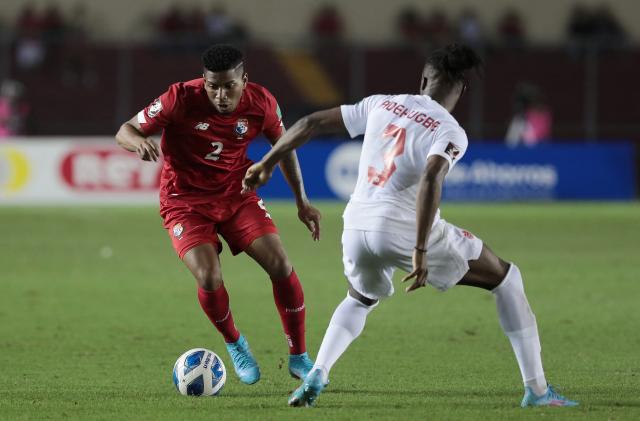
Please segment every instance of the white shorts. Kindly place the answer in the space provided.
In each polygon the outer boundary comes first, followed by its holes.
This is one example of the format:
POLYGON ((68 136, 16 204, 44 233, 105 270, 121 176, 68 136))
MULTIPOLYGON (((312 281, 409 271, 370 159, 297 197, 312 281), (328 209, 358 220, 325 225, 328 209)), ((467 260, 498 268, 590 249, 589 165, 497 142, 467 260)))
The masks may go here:
MULTIPOLYGON (((378 299, 391 296, 394 292, 392 278, 396 268, 409 272, 412 272, 412 257, 415 244, 415 235, 346 229, 342 236, 344 273, 352 287, 361 294, 370 299, 378 299)), ((427 251, 428 272, 427 283, 442 291, 446 290, 459 282, 469 269, 468 261, 478 259, 482 250, 483 242, 472 234, 441 219, 435 225, 431 231, 428 242, 427 251)))

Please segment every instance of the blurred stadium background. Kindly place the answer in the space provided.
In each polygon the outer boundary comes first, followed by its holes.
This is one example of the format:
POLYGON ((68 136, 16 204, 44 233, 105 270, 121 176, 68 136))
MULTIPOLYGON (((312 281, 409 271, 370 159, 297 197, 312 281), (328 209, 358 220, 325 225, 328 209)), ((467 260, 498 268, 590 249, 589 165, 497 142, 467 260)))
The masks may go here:
MULTIPOLYGON (((447 197, 461 200, 564 199, 635 199, 637 192, 637 160, 634 147, 640 140, 640 82, 636 74, 640 64, 640 22, 640 3, 632 0, 602 1, 546 1, 531 3, 502 0, 489 0, 480 6, 466 1, 430 2, 349 1, 340 4, 290 0, 254 2, 244 1, 112 1, 103 4, 85 1, 4 1, 0 16, 0 79, 3 83, 0 110, 0 142, 17 142, 17 148, 2 147, 0 179, 1 201, 47 201, 57 194, 60 200, 102 201, 95 191, 106 190, 104 201, 112 201, 114 189, 125 194, 149 189, 149 169, 139 182, 140 163, 109 164, 110 151, 77 160, 75 146, 60 146, 63 140, 86 146, 89 137, 113 136, 119 125, 164 91, 171 82, 197 77, 200 71, 199 54, 208 44, 228 41, 245 48, 250 78, 271 90, 279 101, 287 124, 315 109, 355 101, 369 94, 414 92, 425 55, 438 46, 457 40, 477 47, 486 59, 485 76, 472 82, 472 88, 454 113, 472 140, 469 156, 451 181, 447 197), (42 176, 49 182, 40 189, 31 162, 44 145, 33 146, 32 139, 45 140, 59 161, 42 176), (86 190, 92 190, 93 197, 87 199, 86 190)), ((341 150, 334 161, 334 180, 308 180, 313 194, 319 198, 344 197, 353 174, 349 166, 354 154, 341 150)), ((319 147, 314 169, 322 170, 332 154, 335 143, 319 147)), ((285 196, 279 185, 265 195, 285 196)))
MULTIPOLYGON (((503 257, 517 261, 530 282, 526 285, 542 331, 550 366, 577 399, 587 401, 580 414, 592 419, 639 418, 637 342, 637 268, 640 215, 638 206, 640 126, 640 2, 635 0, 443 1, 358 0, 323 2, 307 0, 133 1, 3 0, 0 9, 0 272, 0 362, 5 374, 0 383, 0 419, 39 418, 119 418, 136 414, 146 419, 204 417, 202 410, 217 405, 224 418, 282 417, 285 394, 295 386, 279 372, 281 344, 269 290, 242 281, 264 276, 243 257, 222 259, 234 310, 263 365, 266 381, 249 393, 230 379, 225 401, 188 403, 172 395, 169 374, 174 359, 189 347, 208 345, 224 349, 197 307, 189 276, 174 255, 156 213, 159 167, 116 148, 113 137, 119 126, 175 82, 200 75, 200 52, 210 44, 227 41, 245 49, 249 78, 267 87, 280 102, 287 126, 309 111, 355 101, 369 94, 416 92, 424 58, 433 49, 457 39, 478 48, 487 63, 484 77, 476 80, 453 114, 470 135, 470 150, 445 183, 445 217, 487 239, 503 257)), ((339 408, 355 408, 361 417, 424 418, 425 401, 436 418, 513 418, 520 394, 518 373, 488 299, 461 288, 441 296, 431 291, 422 296, 402 297, 382 306, 361 342, 335 373, 336 390, 323 396, 329 416, 350 417, 339 408), (423 382, 397 326, 417 331, 417 340, 430 344, 422 354, 434 382, 423 382), (378 360, 381 353, 400 357, 392 363, 363 374, 361 362, 378 360), (359 395, 359 378, 372 380, 359 395), (423 320, 439 320, 424 330, 423 320)), ((299 151, 307 191, 325 213, 323 242, 312 249, 296 216, 287 187, 279 175, 260 193, 267 199, 286 199, 270 207, 304 283, 309 311, 309 345, 314 355, 331 312, 344 294, 340 255, 341 210, 355 180, 360 142, 321 138, 299 151)), ((266 142, 255 142, 249 153, 256 158, 268 148, 266 142)))

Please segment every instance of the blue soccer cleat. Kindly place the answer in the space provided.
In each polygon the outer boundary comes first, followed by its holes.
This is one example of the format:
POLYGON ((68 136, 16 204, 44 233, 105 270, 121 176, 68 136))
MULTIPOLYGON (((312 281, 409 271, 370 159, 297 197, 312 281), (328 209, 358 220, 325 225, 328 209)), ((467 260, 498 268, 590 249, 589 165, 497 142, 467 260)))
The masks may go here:
POLYGON ((257 363, 250 350, 249 345, 245 337, 242 334, 235 343, 227 343, 226 346, 233 363, 234 369, 240 380, 242 382, 246 384, 255 384, 260 378, 260 371, 257 363))
POLYGON ((308 356, 307 352, 303 352, 305 353, 294 355, 289 355, 289 372, 291 376, 295 378, 300 380, 305 379, 308 374, 311 370, 314 364, 314 363, 308 356))
POLYGON ((306 377, 301 386, 296 389, 289 398, 288 403, 290 406, 299 407, 309 407, 314 405, 319 395, 325 387, 322 377, 322 373, 320 369, 315 369, 306 377))
POLYGON ((571 407, 578 406, 579 403, 568 399, 556 392, 551 385, 549 385, 547 391, 544 395, 540 396, 535 395, 535 394, 530 387, 525 387, 525 394, 521 403, 521 407, 525 408, 530 406, 537 407, 541 406, 560 407, 571 407))

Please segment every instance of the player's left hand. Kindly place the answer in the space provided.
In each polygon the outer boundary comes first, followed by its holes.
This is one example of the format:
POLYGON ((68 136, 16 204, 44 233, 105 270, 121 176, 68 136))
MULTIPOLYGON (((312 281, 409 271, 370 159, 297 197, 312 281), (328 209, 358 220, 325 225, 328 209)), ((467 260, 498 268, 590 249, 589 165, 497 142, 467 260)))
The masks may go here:
POLYGON ((402 279, 402 282, 405 282, 411 279, 415 279, 412 285, 406 288, 407 293, 419 288, 426 286, 427 277, 428 273, 427 260, 427 256, 426 252, 414 249, 413 254, 413 271, 402 279))
POLYGON ((263 162, 258 162, 249 167, 242 182, 242 188, 241 193, 243 194, 251 191, 255 191, 259 187, 263 186, 268 182, 271 177, 273 172, 273 168, 269 168, 262 163, 263 162))
POLYGON ((302 221, 312 234, 312 238, 316 241, 320 240, 320 224, 321 214, 319 210, 312 206, 307 202, 305 202, 298 206, 298 218, 302 221))

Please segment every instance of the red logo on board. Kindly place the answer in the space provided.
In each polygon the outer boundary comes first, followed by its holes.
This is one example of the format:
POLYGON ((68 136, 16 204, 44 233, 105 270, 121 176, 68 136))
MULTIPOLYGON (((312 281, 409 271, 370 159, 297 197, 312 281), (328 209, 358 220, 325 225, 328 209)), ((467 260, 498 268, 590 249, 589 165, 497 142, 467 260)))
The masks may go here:
POLYGON ((159 188, 161 163, 152 163, 141 161, 136 154, 125 151, 115 147, 87 147, 73 150, 62 159, 60 170, 61 177, 65 183, 74 190, 91 191, 119 191, 123 192, 130 191, 153 191, 159 188))

